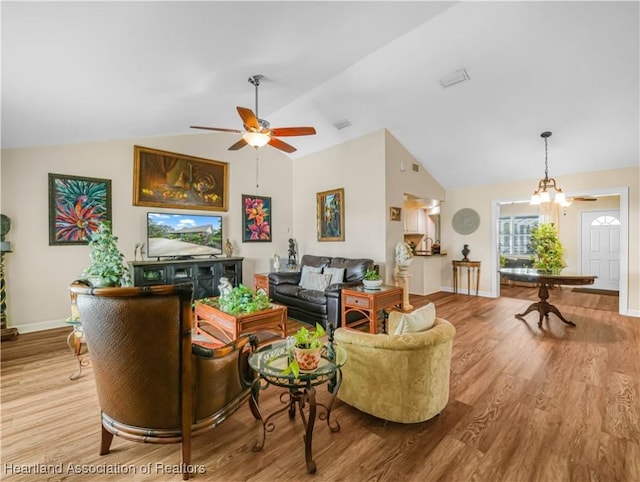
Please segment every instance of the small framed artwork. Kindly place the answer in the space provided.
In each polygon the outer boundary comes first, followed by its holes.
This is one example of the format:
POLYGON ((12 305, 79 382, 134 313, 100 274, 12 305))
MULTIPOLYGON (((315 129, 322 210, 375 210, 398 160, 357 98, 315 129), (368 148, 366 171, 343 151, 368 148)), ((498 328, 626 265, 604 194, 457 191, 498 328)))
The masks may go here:
POLYGON ((101 221, 111 221, 111 180, 49 173, 49 245, 87 245, 92 235, 101 221))
POLYGON ((220 211, 227 211, 228 173, 228 163, 138 146, 134 146, 134 171, 133 204, 137 206, 147 206, 180 209, 220 211))
POLYGON ((401 216, 402 208, 398 207, 390 207, 390 220, 393 221, 401 221, 401 216))
POLYGON ((272 210, 270 197, 260 196, 242 195, 242 201, 243 219, 242 223, 243 229, 242 242, 272 242, 272 237, 271 227, 272 223, 272 210))
POLYGON ((318 241, 344 241, 345 237, 344 210, 344 188, 336 189, 317 193, 317 237, 318 241))

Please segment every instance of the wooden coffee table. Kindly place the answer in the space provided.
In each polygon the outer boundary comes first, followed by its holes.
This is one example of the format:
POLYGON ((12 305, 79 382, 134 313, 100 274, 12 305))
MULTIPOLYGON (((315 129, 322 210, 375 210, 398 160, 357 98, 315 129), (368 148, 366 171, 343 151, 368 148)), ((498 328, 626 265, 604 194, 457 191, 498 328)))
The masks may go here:
POLYGON ((216 334, 216 338, 221 335, 227 340, 219 340, 225 342, 235 340, 242 334, 251 333, 263 330, 280 332, 283 339, 287 337, 287 307, 282 305, 272 303, 270 308, 252 313, 235 316, 203 303, 199 303, 196 299, 194 308, 196 334, 204 336, 205 338, 213 336, 212 332, 216 334))
POLYGON ((367 323, 369 324, 369 333, 376 333, 379 319, 379 315, 382 311, 382 333, 386 332, 386 309, 394 309, 402 311, 403 291, 401 287, 383 285, 375 289, 367 289, 362 286, 358 286, 342 289, 341 299, 342 309, 342 327, 355 327, 367 323), (347 314, 351 312, 360 312, 365 317, 352 323, 347 324, 347 314))

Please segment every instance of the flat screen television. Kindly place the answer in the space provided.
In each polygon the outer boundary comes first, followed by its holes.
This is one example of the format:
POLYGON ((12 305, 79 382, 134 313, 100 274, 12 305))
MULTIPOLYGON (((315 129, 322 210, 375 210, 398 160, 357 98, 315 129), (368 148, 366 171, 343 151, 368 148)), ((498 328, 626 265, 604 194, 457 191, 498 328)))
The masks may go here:
POLYGON ((147 256, 151 258, 189 258, 195 256, 214 256, 222 253, 222 217, 210 215, 177 214, 147 212, 147 256))

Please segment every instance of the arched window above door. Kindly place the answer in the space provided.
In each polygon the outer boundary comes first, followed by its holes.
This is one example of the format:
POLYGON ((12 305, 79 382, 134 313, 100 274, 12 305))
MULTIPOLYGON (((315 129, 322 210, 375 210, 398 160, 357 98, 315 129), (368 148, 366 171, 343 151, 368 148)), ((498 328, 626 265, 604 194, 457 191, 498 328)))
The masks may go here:
POLYGON ((620 223, 619 219, 613 216, 604 215, 598 217, 592 221, 591 226, 607 226, 620 225, 620 223))

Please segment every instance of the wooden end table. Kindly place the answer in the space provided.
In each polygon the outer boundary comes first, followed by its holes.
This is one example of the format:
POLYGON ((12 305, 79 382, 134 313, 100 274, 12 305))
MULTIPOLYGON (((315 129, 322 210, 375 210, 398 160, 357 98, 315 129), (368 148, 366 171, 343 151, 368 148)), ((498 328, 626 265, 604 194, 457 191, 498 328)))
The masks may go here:
POLYGON ((254 273, 254 288, 257 292, 258 289, 263 289, 269 297, 269 273, 254 273))
POLYGON ((199 303, 196 299, 194 312, 195 318, 195 330, 197 334, 207 337, 211 337, 211 333, 206 330, 204 325, 209 324, 213 326, 216 330, 228 337, 228 341, 236 340, 241 335, 247 333, 251 333, 262 330, 279 331, 284 339, 287 335, 287 307, 282 305, 272 303, 270 308, 252 313, 248 314, 243 314, 235 316, 224 312, 216 308, 203 303, 199 303))
POLYGON ((367 289, 362 286, 358 286, 342 289, 341 297, 342 309, 342 321, 341 326, 351 328, 356 327, 365 323, 369 323, 369 333, 377 333, 377 325, 380 318, 379 314, 382 312, 382 333, 386 332, 387 309, 395 309, 402 312, 403 294, 403 289, 400 287, 384 285, 375 289, 367 289), (364 319, 360 319, 351 323, 347 323, 347 314, 351 312, 358 312, 364 315, 364 319))

